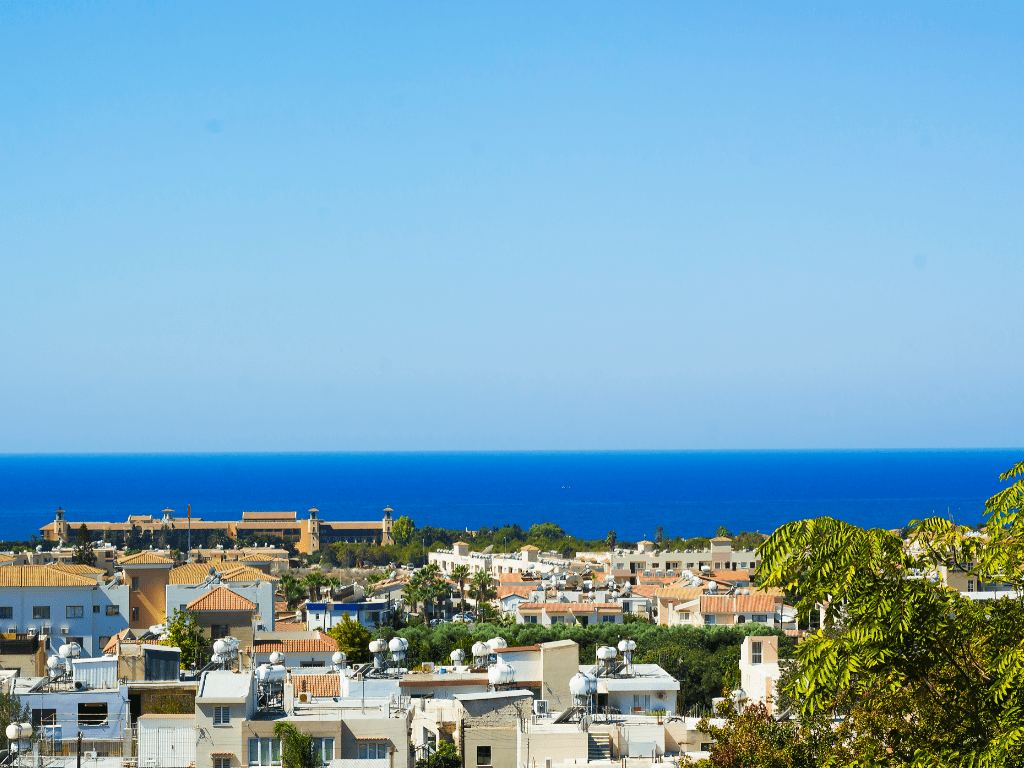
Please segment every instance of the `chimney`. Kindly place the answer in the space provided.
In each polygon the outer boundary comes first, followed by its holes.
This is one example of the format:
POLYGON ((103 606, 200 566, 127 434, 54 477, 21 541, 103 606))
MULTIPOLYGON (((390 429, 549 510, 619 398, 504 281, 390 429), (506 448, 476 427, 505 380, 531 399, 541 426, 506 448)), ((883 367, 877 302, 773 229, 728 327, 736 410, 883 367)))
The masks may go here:
POLYGON ((295 708, 294 701, 294 685, 290 678, 283 686, 283 707, 286 715, 290 716, 294 715, 295 708))

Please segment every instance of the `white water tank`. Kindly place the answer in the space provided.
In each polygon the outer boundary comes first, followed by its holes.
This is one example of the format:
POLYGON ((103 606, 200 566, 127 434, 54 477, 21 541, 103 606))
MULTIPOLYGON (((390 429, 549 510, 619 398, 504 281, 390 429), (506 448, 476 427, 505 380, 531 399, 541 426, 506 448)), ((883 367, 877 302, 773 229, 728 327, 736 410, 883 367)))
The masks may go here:
POLYGON ((487 657, 490 653, 490 649, 488 645, 480 641, 478 641, 472 645, 472 652, 475 657, 487 657))
POLYGON ((569 680, 569 690, 572 695, 578 697, 586 696, 590 694, 591 679, 583 673, 578 673, 569 680))
POLYGON ((487 643, 492 652, 496 652, 498 649, 503 649, 508 647, 505 639, 499 636, 491 639, 487 643))
POLYGON ((488 670, 488 679, 491 685, 504 685, 514 683, 514 669, 510 664, 500 659, 496 664, 492 665, 488 670))
POLYGON ((465 652, 461 649, 457 648, 451 652, 450 657, 453 664, 457 666, 462 665, 465 659, 465 652))
POLYGON ((263 664, 258 667, 256 671, 257 680, 261 683, 284 683, 288 675, 286 669, 283 665, 273 665, 263 664))
POLYGON ((386 649, 387 645, 381 640, 374 640, 369 643, 369 649, 370 653, 375 654, 381 653, 386 649))
POLYGON ((596 652, 597 658, 601 661, 609 661, 613 659, 617 656, 617 652, 615 648, 610 646, 600 646, 596 652))
POLYGON ((347 657, 345 653, 341 651, 336 651, 332 656, 332 662, 334 665, 341 666, 347 661, 347 657))
POLYGON ((623 653, 628 652, 635 650, 636 646, 636 642, 631 639, 622 639, 618 644, 618 650, 623 653))

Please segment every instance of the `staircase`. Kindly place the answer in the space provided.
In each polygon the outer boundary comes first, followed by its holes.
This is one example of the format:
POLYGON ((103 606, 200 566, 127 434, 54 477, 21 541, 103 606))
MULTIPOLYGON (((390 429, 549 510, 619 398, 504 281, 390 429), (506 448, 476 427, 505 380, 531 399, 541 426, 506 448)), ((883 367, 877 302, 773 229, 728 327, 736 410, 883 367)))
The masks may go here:
POLYGON ((611 760, 611 742, 609 733, 588 733, 588 762, 603 761, 607 762, 611 760))

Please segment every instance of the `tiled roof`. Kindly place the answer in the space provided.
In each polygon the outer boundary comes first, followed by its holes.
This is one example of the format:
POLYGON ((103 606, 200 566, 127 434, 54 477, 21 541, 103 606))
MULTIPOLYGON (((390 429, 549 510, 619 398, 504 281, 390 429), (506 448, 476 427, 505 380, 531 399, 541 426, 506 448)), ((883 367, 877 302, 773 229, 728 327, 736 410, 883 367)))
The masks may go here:
POLYGON ((700 609, 702 613, 717 614, 742 613, 774 613, 776 606, 776 601, 774 596, 763 594, 727 596, 719 595, 703 595, 700 600, 700 609))
POLYGON ((95 579, 68 572, 48 566, 32 565, 13 565, 0 568, 0 587, 72 587, 83 586, 96 587, 97 583, 95 579))
POLYGON ((281 639, 277 638, 271 639, 256 640, 253 647, 249 650, 256 653, 270 653, 276 651, 286 654, 325 653, 332 653, 338 650, 337 642, 327 634, 320 632, 318 639, 281 639))
POLYGON ((14 555, 0 554, 0 564, 5 563, 13 562, 15 559, 14 555))
POLYGON ((514 583, 521 583, 524 581, 522 573, 505 573, 499 574, 498 580, 499 584, 514 583))
POLYGON ((180 566, 171 570, 169 576, 169 584, 203 584, 208 575, 211 565, 222 574, 221 580, 231 582, 248 582, 257 580, 275 582, 280 580, 276 577, 268 575, 256 568, 235 562, 219 562, 215 564, 207 564, 193 563, 180 566))
POLYGON ((497 587, 497 597, 499 599, 513 595, 517 595, 524 598, 528 598, 533 591, 534 591, 532 587, 523 585, 516 586, 512 585, 503 585, 497 587))
POLYGON ((267 554, 261 554, 251 553, 243 556, 238 559, 239 562, 253 562, 268 563, 273 561, 276 559, 273 555, 267 554))
POLYGON ((663 587, 657 590, 657 597, 661 598, 683 600, 693 599, 701 596, 704 592, 704 587, 691 587, 687 586, 683 587, 675 586, 663 587))
POLYGON ((116 654, 118 641, 124 641, 131 631, 128 627, 114 636, 112 636, 102 650, 103 654, 116 654))
POLYGON ((296 696, 304 692, 315 698, 339 697, 340 693, 340 674, 294 674, 292 679, 296 696))
POLYGON ((540 551, 538 547, 529 544, 522 547, 520 551, 540 551))
POLYGON ((279 632, 306 631, 306 627, 304 623, 292 621, 275 621, 274 627, 274 631, 279 632))
POLYGON ((732 540, 728 537, 721 537, 717 536, 709 540, 712 542, 731 542, 732 540))
POLYGON ((717 580, 726 581, 750 581, 750 576, 749 571, 745 570, 723 570, 710 571, 710 577, 717 580))
POLYGON ((105 574, 106 570, 85 564, 67 563, 53 563, 50 567, 68 572, 82 575, 87 574, 105 574))
POLYGON ((151 552, 142 552, 121 558, 116 562, 120 566, 145 565, 173 565, 173 560, 164 556, 151 552))
POLYGON ((225 587, 220 586, 189 603, 185 609, 190 611, 254 611, 258 608, 256 604, 225 587))
POLYGON ((607 609, 613 609, 621 612, 621 606, 617 603, 550 603, 520 603, 517 609, 521 612, 524 611, 543 610, 548 613, 592 613, 598 610, 607 609))
POLYGON ((631 587, 631 593, 639 596, 653 598, 659 590, 659 586, 655 584, 639 584, 631 587))

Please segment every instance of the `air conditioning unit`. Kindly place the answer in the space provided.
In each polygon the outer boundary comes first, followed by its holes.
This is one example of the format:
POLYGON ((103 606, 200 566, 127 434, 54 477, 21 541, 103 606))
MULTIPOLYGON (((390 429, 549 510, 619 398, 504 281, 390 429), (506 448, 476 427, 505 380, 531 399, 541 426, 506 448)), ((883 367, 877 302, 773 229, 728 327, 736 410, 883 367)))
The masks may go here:
POLYGON ((70 631, 69 627, 65 626, 61 628, 61 634, 63 635, 67 635, 71 632, 70 631))
POLYGON ((8 633, 13 634, 17 634, 17 626, 10 626, 8 629, 8 633))
POLYGON ((299 695, 299 701, 302 702, 307 702, 308 700, 308 693, 304 692, 300 692, 299 695))
POLYGON ((78 691, 87 690, 87 684, 85 681, 79 680, 74 682, 74 689, 78 691))
POLYGON ((35 636, 39 633, 36 627, 28 627, 27 631, 27 635, 30 636, 35 636))
POLYGON ((87 758, 97 759, 98 755, 97 751, 83 751, 83 756, 87 758))
POLYGON ((538 699, 534 701, 534 713, 538 715, 546 715, 550 713, 549 704, 548 700, 538 699))

